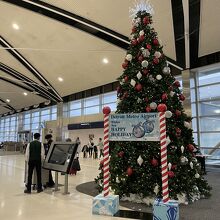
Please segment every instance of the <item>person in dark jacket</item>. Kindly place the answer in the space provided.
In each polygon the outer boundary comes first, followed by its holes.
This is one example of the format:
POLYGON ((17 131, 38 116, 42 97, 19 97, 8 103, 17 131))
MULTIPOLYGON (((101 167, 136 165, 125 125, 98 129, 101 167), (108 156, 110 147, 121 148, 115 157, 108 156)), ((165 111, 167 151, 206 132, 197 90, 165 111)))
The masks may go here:
POLYGON ((28 176, 27 189, 24 190, 24 193, 31 193, 31 191, 32 177, 34 168, 36 168, 37 178, 37 192, 39 193, 43 191, 42 187, 41 176, 41 168, 42 160, 43 160, 45 156, 45 152, 43 144, 39 141, 40 137, 40 135, 39 133, 35 133, 34 136, 34 141, 30 142, 27 146, 25 156, 26 156, 26 160, 28 164, 28 176))
MULTIPOLYGON (((45 137, 45 138, 47 142, 45 145, 45 154, 46 156, 48 152, 53 141, 52 139, 52 135, 51 134, 47 134, 45 137)), ((49 170, 49 180, 47 184, 46 185, 47 187, 51 187, 55 186, 55 184, 53 180, 52 172, 53 171, 49 170)))

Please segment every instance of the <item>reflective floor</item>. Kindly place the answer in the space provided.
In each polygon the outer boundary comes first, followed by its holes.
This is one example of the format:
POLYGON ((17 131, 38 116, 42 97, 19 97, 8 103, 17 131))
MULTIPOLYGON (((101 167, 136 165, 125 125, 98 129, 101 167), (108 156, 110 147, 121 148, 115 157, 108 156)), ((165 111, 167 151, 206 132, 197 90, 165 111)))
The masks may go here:
MULTIPOLYGON (((34 192, 31 194, 24 194, 24 155, 6 155, 4 156, 0 156, 0 220, 37 220, 41 219, 52 220, 63 220, 78 219, 82 220, 97 219, 125 219, 122 218, 92 215, 92 197, 78 192, 75 188, 79 184, 94 180, 98 173, 98 166, 99 160, 87 159, 80 158, 81 170, 76 176, 69 176, 69 195, 63 195, 63 187, 60 187, 60 191, 54 193, 52 189, 47 189, 43 192, 38 194, 34 192)), ((59 175, 59 183, 64 185, 64 176, 59 175)))

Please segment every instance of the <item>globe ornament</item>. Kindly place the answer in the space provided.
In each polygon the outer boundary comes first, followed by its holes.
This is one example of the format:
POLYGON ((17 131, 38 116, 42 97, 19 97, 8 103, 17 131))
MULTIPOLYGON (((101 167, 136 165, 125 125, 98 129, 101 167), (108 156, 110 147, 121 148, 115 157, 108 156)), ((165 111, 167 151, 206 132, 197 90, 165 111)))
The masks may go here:
POLYGON ((154 123, 151 121, 146 120, 143 124, 143 126, 145 133, 151 133, 154 129, 154 123))
POLYGON ((150 104, 150 108, 154 110, 157 108, 157 104, 155 102, 151 102, 150 104))
POLYGON ((140 138, 144 136, 145 135, 145 131, 143 126, 139 123, 140 124, 135 125, 132 132, 133 134, 136 138, 140 138))
POLYGON ((144 60, 145 61, 142 61, 141 65, 143 65, 141 66, 145 68, 148 67, 148 61, 144 60))
POLYGON ((132 55, 131 54, 127 54, 126 56, 126 60, 129 61, 133 60, 132 59, 132 55))
POLYGON ((162 77, 159 73, 156 77, 157 80, 161 80, 162 78, 162 77))
POLYGON ((166 111, 165 114, 166 119, 167 118, 171 118, 172 116, 172 112, 170 111, 166 111))
POLYGON ((169 75, 171 72, 170 67, 167 67, 167 66, 162 69, 164 70, 162 70, 165 75, 169 75))

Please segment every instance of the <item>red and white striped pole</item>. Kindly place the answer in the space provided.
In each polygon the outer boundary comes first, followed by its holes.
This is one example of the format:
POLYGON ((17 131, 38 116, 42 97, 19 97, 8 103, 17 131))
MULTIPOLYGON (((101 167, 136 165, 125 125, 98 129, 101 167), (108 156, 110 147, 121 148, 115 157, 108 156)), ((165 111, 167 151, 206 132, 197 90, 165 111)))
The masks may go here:
POLYGON ((165 203, 169 201, 169 194, 168 179, 168 175, 167 158, 167 154, 166 137, 166 125, 165 114, 164 112, 160 112, 159 114, 160 126, 160 136, 161 154, 161 163, 162 181, 162 190, 163 202, 165 203))
POLYGON ((103 191, 104 197, 108 196, 109 194, 109 180, 110 176, 109 167, 109 115, 111 111, 110 107, 107 106, 103 108, 104 120, 104 154, 103 174, 104 178, 103 179, 104 186, 103 187, 103 191))

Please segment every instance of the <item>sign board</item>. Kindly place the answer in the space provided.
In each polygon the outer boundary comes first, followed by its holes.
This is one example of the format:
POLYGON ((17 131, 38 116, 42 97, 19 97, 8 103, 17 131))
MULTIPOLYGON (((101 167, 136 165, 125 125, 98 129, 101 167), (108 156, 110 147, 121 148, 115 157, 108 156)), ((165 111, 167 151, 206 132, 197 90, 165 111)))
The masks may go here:
POLYGON ((159 114, 157 113, 137 113, 133 114, 127 113, 129 114, 110 114, 109 117, 109 140, 112 141, 160 141, 160 137, 159 114))

